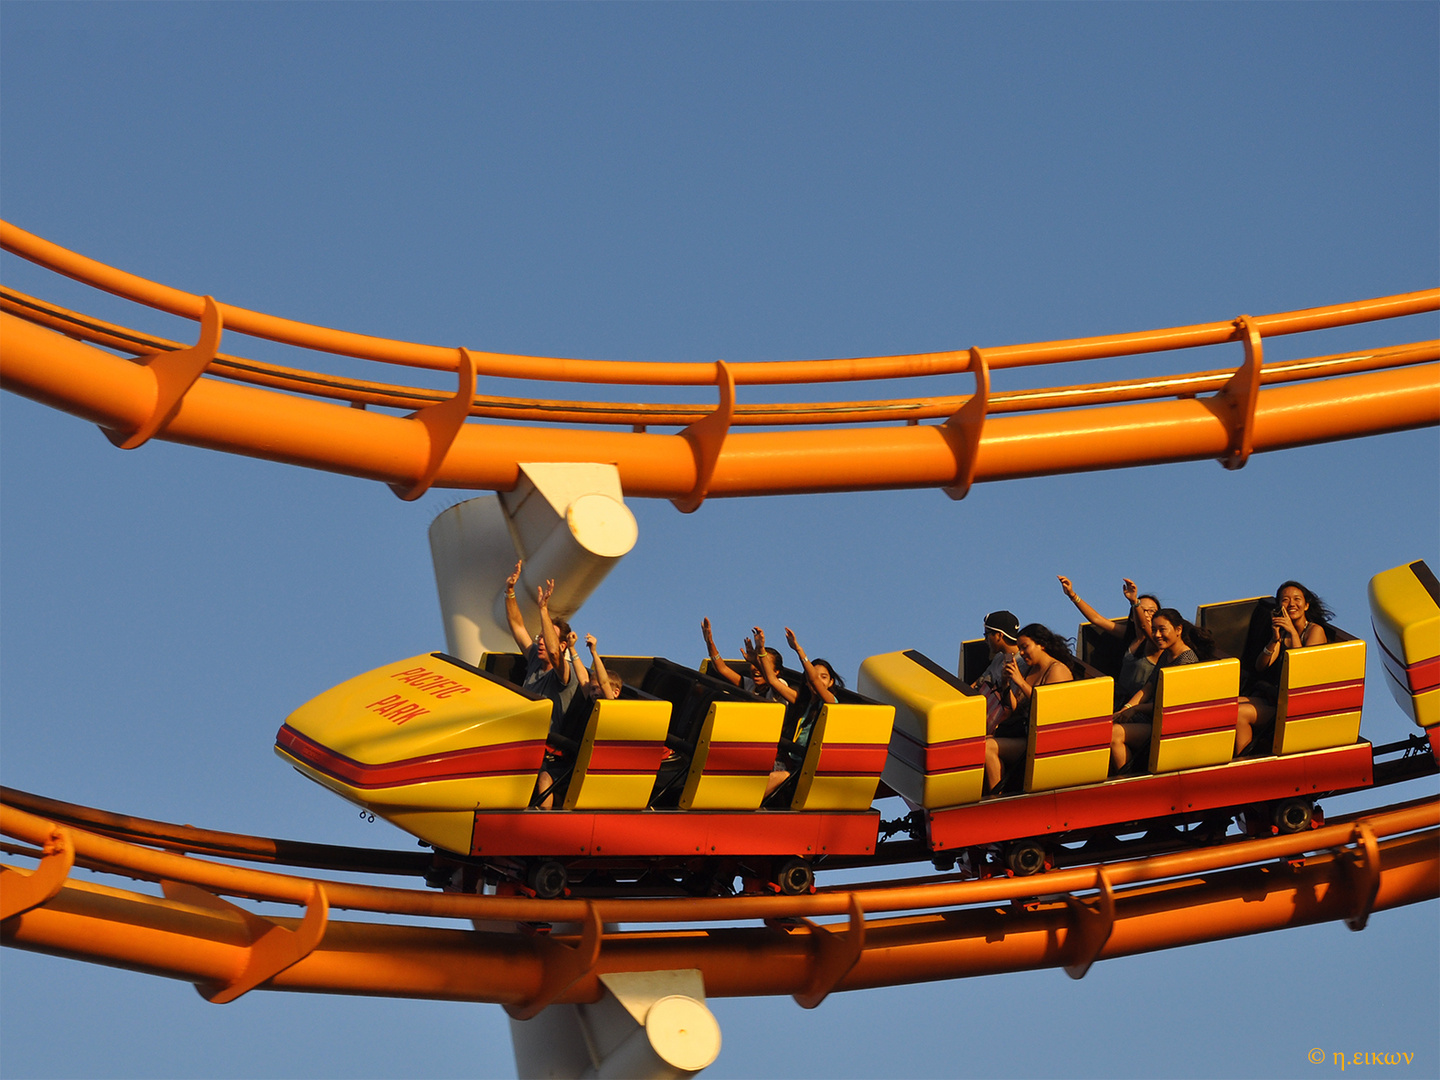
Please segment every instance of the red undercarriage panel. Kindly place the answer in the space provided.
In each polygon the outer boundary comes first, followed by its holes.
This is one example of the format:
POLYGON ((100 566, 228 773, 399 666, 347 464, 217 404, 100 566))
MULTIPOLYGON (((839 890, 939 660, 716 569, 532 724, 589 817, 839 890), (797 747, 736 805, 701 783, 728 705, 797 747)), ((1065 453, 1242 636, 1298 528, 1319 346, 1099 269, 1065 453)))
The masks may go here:
POLYGON ((878 811, 830 812, 755 811, 751 812, 522 810, 518 811, 476 811, 471 854, 477 856, 643 857, 656 856, 857 855, 874 854, 880 819, 878 811))
POLYGON ((929 843, 932 850, 945 850, 999 841, 1057 834, 1075 830, 1279 799, 1311 793, 1367 787, 1372 783, 1371 744, 1363 741, 1350 746, 1284 757, 1265 757, 1235 761, 1224 765, 1154 776, 1125 777, 1090 786, 990 799, 974 804, 929 812, 929 843))

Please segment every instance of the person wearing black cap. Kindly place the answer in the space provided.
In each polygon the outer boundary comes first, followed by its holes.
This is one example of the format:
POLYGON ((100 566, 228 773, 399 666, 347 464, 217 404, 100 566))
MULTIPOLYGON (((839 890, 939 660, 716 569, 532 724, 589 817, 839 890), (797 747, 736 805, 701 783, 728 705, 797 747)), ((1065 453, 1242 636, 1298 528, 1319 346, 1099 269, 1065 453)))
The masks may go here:
MULTIPOLYGON (((998 690, 1008 682, 1005 670, 1009 657, 1018 655, 1018 639, 1019 625, 1017 617, 1006 609, 987 614, 984 618, 984 637, 990 653, 990 661, 984 672, 970 685, 975 689, 994 688, 998 690)), ((1023 659, 1020 659, 1022 674, 1025 670, 1023 659)))

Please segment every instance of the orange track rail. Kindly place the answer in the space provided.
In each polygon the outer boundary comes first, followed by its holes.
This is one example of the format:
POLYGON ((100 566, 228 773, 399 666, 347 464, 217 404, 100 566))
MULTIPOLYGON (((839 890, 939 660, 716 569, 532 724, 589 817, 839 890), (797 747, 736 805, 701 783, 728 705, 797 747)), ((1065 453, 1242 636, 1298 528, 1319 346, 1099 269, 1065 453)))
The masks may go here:
MULTIPOLYGON (((127 447, 154 437, 385 481, 413 499, 430 486, 510 490, 524 461, 615 461, 627 495, 671 498, 690 511, 706 497, 937 486, 960 498, 973 482, 1214 457, 1238 468, 1249 453, 1440 424, 1440 341, 1263 364, 1263 339, 1440 310, 1440 289, 1301 311, 1097 338, 901 356, 753 364, 639 363, 517 356, 384 340, 251 312, 132 276, 0 222, 0 247, 40 265, 140 304, 202 322, 201 346, 182 345, 0 288, 0 386, 100 424, 127 447), (1246 360, 1234 369, 990 394, 989 371, 1133 355, 1239 341, 1246 360), (221 329, 329 354, 460 375, 457 394, 282 366, 218 352, 221 329), (720 405, 532 400, 474 395, 474 376, 718 389, 720 405), (800 403, 735 402, 735 388, 972 374, 974 395, 800 403), (677 435, 648 432, 647 427, 689 425, 677 435), (369 407, 421 411, 415 416, 385 415, 369 407)), ((193 980, 215 1001, 263 988, 494 1001, 525 1017, 551 1003, 598 1000, 602 972, 695 967, 713 996, 789 993, 811 1008, 832 991, 1059 965, 1079 977, 1093 960, 1344 917, 1357 930, 1372 911, 1434 898, 1440 890, 1440 799, 1393 808, 1308 833, 1011 880, 890 882, 823 890, 809 897, 560 900, 465 896, 313 879, 216 862, 206 856, 392 873, 413 871, 408 860, 139 821, 6 793, 0 831, 34 848, 6 844, 7 850, 43 856, 35 872, 3 871, 3 944, 193 980), (331 907, 432 919, 481 920, 495 930, 329 921, 331 907), (165 898, 70 879, 73 864, 163 885, 165 898), (305 918, 268 920, 218 899, 222 895, 306 905, 305 918), (516 922, 579 923, 579 935, 535 936, 512 932, 516 922), (717 930, 690 923, 788 920, 717 930)))
MULTIPOLYGON (((707 497, 939 486, 961 497, 972 482, 1208 458, 1241 466, 1249 453, 1440 424, 1440 341, 1264 365, 1264 338, 1440 310, 1438 289, 1321 308, 1106 337, 889 357, 739 364, 651 363, 518 356, 391 341, 287 320, 223 304, 214 307, 225 330, 358 359, 462 373, 452 424, 438 420, 447 395, 428 388, 400 386, 279 366, 211 351, 172 402, 153 368, 94 346, 119 349, 141 359, 176 355, 177 343, 86 317, 10 290, 0 291, 0 386, 96 422, 133 442, 156 433, 160 438, 385 481, 413 498, 430 486, 509 491, 518 480, 520 461, 615 461, 627 495, 671 498, 691 510, 707 497), (1118 382, 989 394, 989 371, 1227 343, 1242 342, 1247 362, 1236 368, 1118 382), (718 386, 720 407, 476 397, 466 368, 478 376, 651 386, 718 386), (806 403, 735 403, 735 386, 909 378, 968 372, 977 379, 975 395, 806 403), (423 410, 417 417, 380 414, 368 405, 423 410), (684 425, 678 435, 649 432, 647 426, 684 425), (468 415, 526 423, 461 423, 468 415), (532 426, 543 421, 590 425, 585 429, 532 426), (631 426, 631 431, 593 430, 605 424, 631 426), (735 431, 760 425, 779 430, 735 431)), ((0 222, 0 246, 45 267, 136 302, 189 318, 201 319, 207 299, 118 271, 0 222)))
MULTIPOLYGON (((8 796, 0 811, 0 832, 48 851, 42 866, 27 880, 15 869, 5 870, 6 904, 32 882, 49 895, 2 923, 4 944, 194 981, 212 996, 253 987, 497 1002, 524 1016, 555 1002, 595 1001, 603 993, 597 975, 614 971, 699 968, 709 995, 726 996, 789 993, 811 1008, 832 991, 1059 966, 1078 976, 1098 959, 1342 918, 1358 930, 1372 911, 1433 899, 1440 890, 1440 799, 1386 808, 1311 832, 1016 879, 879 883, 823 890, 811 896, 550 901, 426 892, 302 878, 166 852, 83 830, 19 810, 8 796), (332 908, 490 922, 482 931, 328 920, 332 908), (164 882, 167 899, 68 879, 69 861, 130 878, 164 882), (217 899, 218 894, 307 905, 306 919, 261 920, 217 899), (517 920, 578 922, 581 934, 552 937, 496 932, 517 920), (259 939, 275 925, 292 949, 267 958, 259 939), (719 930, 686 925, 707 921, 798 920, 719 930), (842 923, 814 924, 811 918, 842 915, 842 923), (631 926, 622 933, 603 928, 615 922, 631 926)), ((230 844, 264 853, 282 842, 231 837, 230 844)), ((172 849, 184 828, 164 826, 172 849)))

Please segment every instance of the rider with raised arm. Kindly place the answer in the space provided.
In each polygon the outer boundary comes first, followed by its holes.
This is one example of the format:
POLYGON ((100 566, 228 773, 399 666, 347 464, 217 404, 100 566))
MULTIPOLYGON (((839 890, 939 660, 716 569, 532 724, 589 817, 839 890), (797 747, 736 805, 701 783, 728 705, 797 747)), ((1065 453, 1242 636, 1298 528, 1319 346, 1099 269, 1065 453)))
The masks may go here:
POLYGON ((547 605, 556 585, 553 579, 547 580, 543 586, 537 587, 537 600, 541 621, 541 636, 533 639, 524 623, 515 591, 523 565, 522 559, 507 579, 505 601, 507 620, 512 636, 524 655, 526 666, 523 688, 552 699, 552 728, 562 718, 582 680, 574 672, 578 666, 569 661, 574 652, 574 636, 567 622, 552 620, 547 605))
POLYGON ((592 657, 592 669, 593 677, 585 682, 584 690, 592 692, 595 697, 602 697, 609 700, 618 699, 623 682, 620 678, 609 673, 598 650, 598 643, 595 635, 586 633, 585 641, 592 657))
POLYGON ((1151 621, 1162 605, 1153 594, 1139 594, 1135 582, 1127 578, 1122 578, 1122 592, 1131 605, 1130 619, 1123 625, 1100 614, 1076 593, 1069 578, 1063 575, 1056 575, 1065 594, 1089 622, 1108 635, 1122 639, 1125 647, 1120 670, 1115 680, 1115 701, 1117 706, 1129 701, 1145 684, 1155 669, 1155 665, 1162 651, 1152 632, 1151 621))
MULTIPOLYGON (((821 659, 812 662, 790 628, 785 628, 787 642, 799 659, 812 693, 804 715, 797 724, 793 739, 793 749, 787 748, 779 753, 765 790, 766 798, 778 789, 803 762, 814 725, 824 704, 835 704, 837 700, 834 689, 843 687, 843 681, 827 660, 821 659)), ((767 669, 773 666, 771 654, 774 650, 763 651, 763 631, 755 627, 760 644, 759 659, 767 669)), ((776 681, 785 688, 779 694, 792 704, 799 694, 777 677, 776 681)))

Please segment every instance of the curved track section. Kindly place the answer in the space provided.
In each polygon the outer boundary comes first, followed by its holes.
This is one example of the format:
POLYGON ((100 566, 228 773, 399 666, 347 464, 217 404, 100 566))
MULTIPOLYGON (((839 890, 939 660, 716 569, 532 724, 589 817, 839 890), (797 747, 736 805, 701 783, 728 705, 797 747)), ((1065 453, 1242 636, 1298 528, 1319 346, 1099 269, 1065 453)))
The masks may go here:
POLYGON ((690 511, 706 498, 930 486, 961 498, 973 482, 1211 458, 1239 468, 1251 453, 1440 424, 1440 341, 1265 364, 1265 339, 1440 310, 1440 288, 1301 311, 1113 336, 900 356, 765 363, 653 363, 516 356, 379 339, 260 314, 137 278, 0 222, 0 247, 30 261, 150 308, 202 321, 201 344, 192 347, 73 312, 8 289, 0 289, 0 386, 101 424, 125 447, 158 438, 379 480, 412 499, 430 487, 510 491, 524 461, 604 461, 617 463, 626 495, 668 498, 690 511), (1244 362, 1182 375, 990 393, 993 370, 1122 357, 1238 342, 1244 362), (219 336, 242 334, 360 360, 459 374, 455 393, 269 364, 218 351, 219 336), (715 386, 719 405, 548 400, 476 396, 476 377, 661 387, 715 386), (800 403, 738 401, 737 387, 968 376, 976 383, 972 395, 800 403))
MULTIPOLYGON (((1435 898, 1440 888, 1440 800, 1429 799, 1376 810, 1311 832, 1016 879, 901 881, 837 887, 800 897, 554 900, 425 892, 299 877, 193 857, 220 847, 271 855, 286 843, 142 822, 129 840, 116 817, 78 807, 49 818, 20 809, 35 798, 8 791, 0 810, 0 832, 23 843, 6 849, 41 858, 34 872, 4 869, 3 942, 12 946, 194 981, 211 1000, 229 1000, 253 988, 436 998, 501 1003, 517 1016, 529 1016, 552 1003, 597 1001, 604 990, 597 976, 613 972, 697 968, 710 996, 790 994, 812 1008, 830 992, 1058 966, 1079 978, 1095 960, 1337 919, 1360 930, 1371 912, 1435 898), (74 880, 73 865, 162 885, 163 897, 74 880), (335 908, 428 920, 466 920, 466 928, 331 920, 335 908), (268 918, 220 899, 221 895, 304 906, 303 918, 268 918), (581 927, 573 934, 515 933, 561 920, 581 927), (109 822, 112 837, 61 823, 62 819, 109 822), (721 929, 699 924, 750 922, 721 929)), ((352 869, 365 869, 382 855, 351 850, 352 869)))

